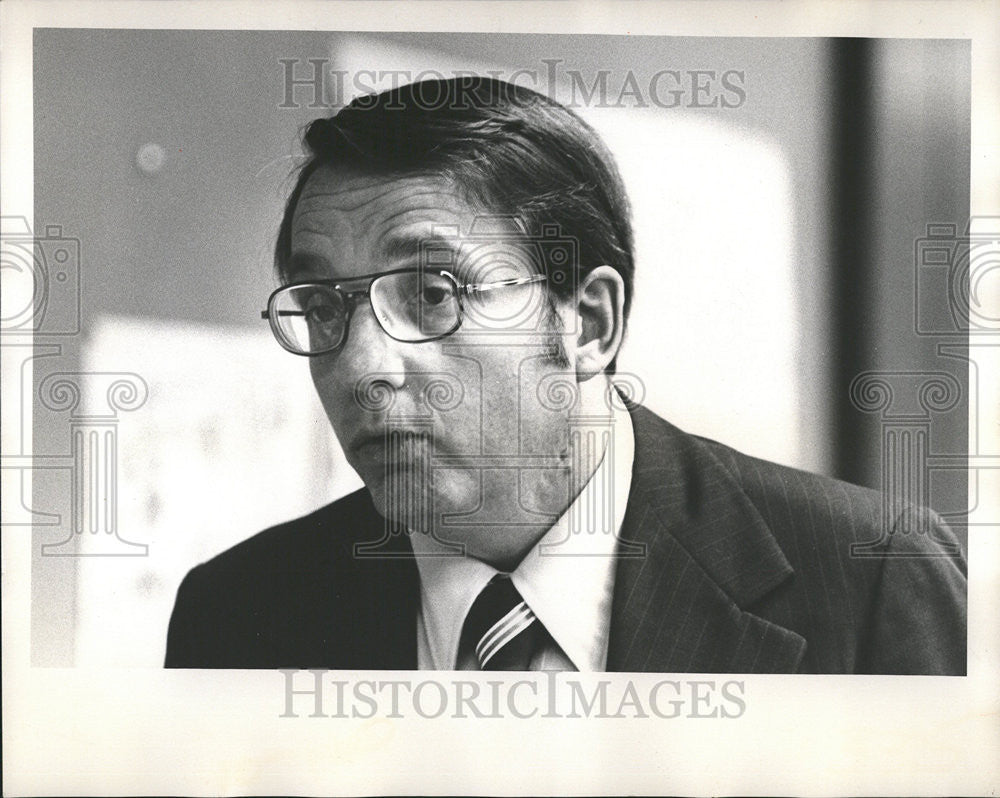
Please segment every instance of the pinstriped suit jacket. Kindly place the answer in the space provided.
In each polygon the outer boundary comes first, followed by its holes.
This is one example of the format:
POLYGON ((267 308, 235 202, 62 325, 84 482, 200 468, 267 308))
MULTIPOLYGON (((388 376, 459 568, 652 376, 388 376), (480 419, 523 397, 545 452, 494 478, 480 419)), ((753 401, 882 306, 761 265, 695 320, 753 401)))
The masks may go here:
MULTIPOLYGON (((617 563, 607 666, 609 671, 684 672, 760 672, 964 674, 966 667, 966 569, 953 533, 930 511, 901 507, 886 525, 879 493, 742 455, 718 443, 687 435, 642 407, 631 407, 636 442, 632 486, 621 535, 623 556, 617 563)), ((407 536, 389 533, 364 489, 304 517, 261 533, 189 572, 179 590, 168 634, 167 667, 415 669, 419 578, 407 536)))

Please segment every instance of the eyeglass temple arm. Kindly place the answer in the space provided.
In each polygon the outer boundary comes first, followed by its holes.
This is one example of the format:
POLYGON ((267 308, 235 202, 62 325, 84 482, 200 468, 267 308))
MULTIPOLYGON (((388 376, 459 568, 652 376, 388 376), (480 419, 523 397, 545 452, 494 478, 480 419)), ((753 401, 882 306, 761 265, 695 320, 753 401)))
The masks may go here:
POLYGON ((547 276, 538 274, 525 277, 508 279, 489 283, 471 284, 467 284, 463 286, 463 290, 467 293, 484 292, 499 288, 539 282, 547 280, 547 276))
MULTIPOLYGON (((275 313, 278 317, 295 316, 306 316, 306 311, 283 310, 279 310, 275 313)), ((261 319, 268 320, 271 318, 269 310, 263 310, 261 313, 261 319)))

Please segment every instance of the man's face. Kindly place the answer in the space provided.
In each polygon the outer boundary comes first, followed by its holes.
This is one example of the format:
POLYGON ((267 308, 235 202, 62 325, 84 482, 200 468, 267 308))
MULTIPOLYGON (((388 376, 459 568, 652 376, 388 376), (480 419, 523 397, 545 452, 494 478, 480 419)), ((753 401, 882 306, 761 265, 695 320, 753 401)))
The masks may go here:
MULTIPOLYGON (((439 539, 463 543, 468 554, 503 565, 537 539, 568 502, 568 408, 560 402, 559 385, 574 379, 554 352, 572 352, 574 318, 566 303, 555 316, 549 307, 545 282, 505 287, 461 297, 466 310, 461 328, 444 339, 414 343, 397 342, 382 329, 366 299, 357 304, 341 349, 310 359, 313 382, 349 462, 361 476, 381 513, 418 531, 434 531, 439 539)), ((512 227, 469 235, 482 211, 468 203, 450 183, 434 177, 374 177, 322 167, 308 179, 293 214, 289 279, 337 279, 350 291, 367 285, 350 279, 405 268, 448 268, 461 283, 487 283, 529 276, 539 271, 512 227)))

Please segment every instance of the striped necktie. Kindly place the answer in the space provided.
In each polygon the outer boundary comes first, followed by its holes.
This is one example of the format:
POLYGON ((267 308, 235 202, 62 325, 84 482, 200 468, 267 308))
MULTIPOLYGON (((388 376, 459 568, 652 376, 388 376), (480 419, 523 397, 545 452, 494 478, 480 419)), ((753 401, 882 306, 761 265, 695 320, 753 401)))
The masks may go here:
POLYGON ((460 649, 467 651, 474 650, 481 670, 497 671, 504 670, 528 670, 541 625, 512 583, 508 575, 499 574, 484 587, 470 609, 463 628, 460 649))

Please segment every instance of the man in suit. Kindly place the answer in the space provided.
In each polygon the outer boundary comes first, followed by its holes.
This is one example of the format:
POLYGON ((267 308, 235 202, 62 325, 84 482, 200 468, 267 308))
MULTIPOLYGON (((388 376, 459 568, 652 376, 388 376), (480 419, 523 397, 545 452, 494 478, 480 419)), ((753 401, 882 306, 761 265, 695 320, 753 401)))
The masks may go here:
POLYGON ((612 159, 593 130, 569 110, 534 92, 496 80, 467 78, 410 85, 356 100, 333 117, 314 121, 304 136, 310 155, 289 198, 275 250, 281 283, 264 312, 280 345, 308 358, 315 387, 348 459, 366 487, 303 518, 267 530, 192 570, 181 585, 168 632, 167 667, 220 667, 964 674, 966 569, 950 530, 928 510, 887 506, 875 492, 758 460, 683 432, 630 400, 614 374, 632 297, 633 258, 627 199, 612 159))

